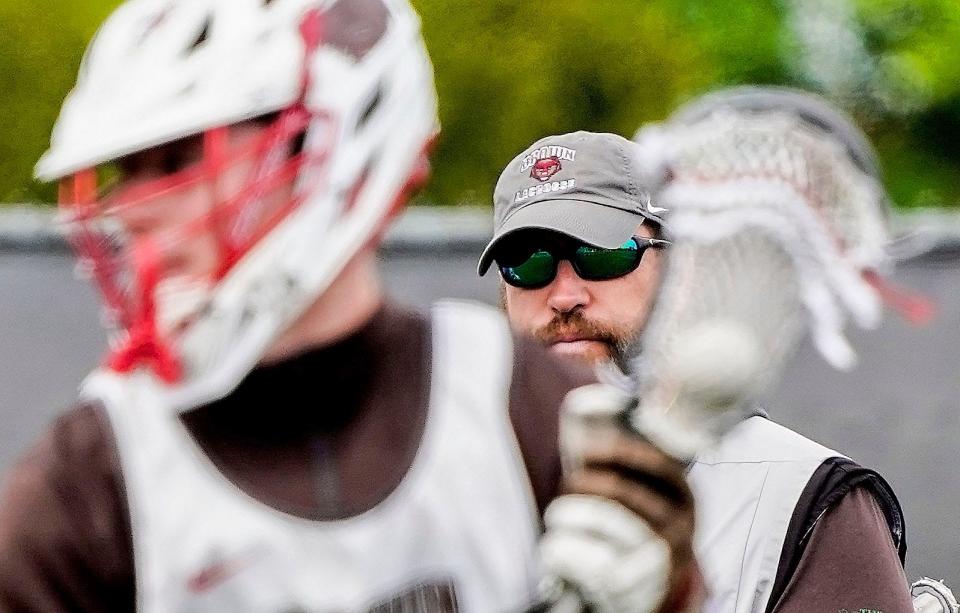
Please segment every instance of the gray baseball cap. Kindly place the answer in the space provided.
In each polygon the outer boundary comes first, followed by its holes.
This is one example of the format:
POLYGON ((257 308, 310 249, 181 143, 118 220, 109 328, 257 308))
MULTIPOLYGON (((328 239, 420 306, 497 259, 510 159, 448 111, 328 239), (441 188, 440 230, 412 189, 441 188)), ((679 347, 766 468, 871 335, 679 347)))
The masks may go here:
POLYGON ((637 163, 637 144, 617 135, 579 131, 540 139, 512 160, 500 176, 494 191, 494 236, 482 253, 478 268, 479 275, 485 274, 493 260, 497 245, 508 236, 521 230, 540 229, 562 233, 585 243, 602 248, 617 248, 632 236, 637 226, 646 219, 661 224, 664 210, 651 204, 649 194, 642 188, 637 163))

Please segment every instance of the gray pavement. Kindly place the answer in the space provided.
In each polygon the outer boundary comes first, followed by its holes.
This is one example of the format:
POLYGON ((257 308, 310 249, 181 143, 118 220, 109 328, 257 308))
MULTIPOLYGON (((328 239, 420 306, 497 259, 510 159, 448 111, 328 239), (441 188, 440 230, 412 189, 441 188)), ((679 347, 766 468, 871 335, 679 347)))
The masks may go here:
MULTIPOLYGON (((960 519, 956 513, 960 500, 956 445, 960 423, 960 257, 948 256, 913 261, 901 266, 895 280, 938 299, 941 313, 933 327, 915 330, 891 315, 878 333, 853 335, 863 358, 857 371, 844 375, 833 372, 806 346, 793 361, 786 383, 767 404, 773 418, 882 472, 900 495, 908 519, 908 573, 936 575, 960 586, 960 519)), ((0 473, 4 471, 60 410, 69 405, 79 380, 104 351, 94 292, 72 278, 70 258, 62 253, 0 252, 0 473)), ((447 250, 423 254, 397 248, 383 257, 390 292, 402 302, 421 307, 444 295, 495 302, 498 294, 494 275, 476 279, 474 250, 447 250)))

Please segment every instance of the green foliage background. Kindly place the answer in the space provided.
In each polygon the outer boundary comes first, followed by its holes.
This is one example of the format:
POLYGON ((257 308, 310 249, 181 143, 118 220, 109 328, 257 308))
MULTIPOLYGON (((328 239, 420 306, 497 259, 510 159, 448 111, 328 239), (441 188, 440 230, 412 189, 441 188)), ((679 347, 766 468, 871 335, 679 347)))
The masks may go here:
MULTIPOLYGON (((434 181, 421 198, 425 203, 487 203, 502 165, 529 143, 545 134, 584 129, 632 135, 641 123, 662 119, 679 103, 717 86, 755 82, 818 87, 818 81, 796 66, 803 44, 790 24, 789 0, 569 0, 556 2, 413 0, 423 19, 425 36, 435 65, 444 133, 436 155, 434 181)), ((869 83, 840 101, 863 122, 880 151, 892 195, 901 207, 930 206, 960 207, 960 2, 955 0, 850 0, 866 51, 877 60, 875 73, 891 78, 871 103, 869 83)), ((50 202, 54 189, 31 181, 31 166, 43 150, 62 98, 71 87, 84 45, 117 0, 0 0, 0 202, 50 202)))

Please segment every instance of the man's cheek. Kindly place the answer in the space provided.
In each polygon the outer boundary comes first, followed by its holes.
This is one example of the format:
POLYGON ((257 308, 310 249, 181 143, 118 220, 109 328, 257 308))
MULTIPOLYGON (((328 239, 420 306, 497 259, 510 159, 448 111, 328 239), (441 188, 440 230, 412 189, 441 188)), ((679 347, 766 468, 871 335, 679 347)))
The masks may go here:
POLYGON ((543 323, 538 323, 536 303, 532 302, 529 297, 518 293, 514 288, 509 288, 501 284, 501 305, 506 313, 511 326, 517 331, 522 333, 531 334, 540 327, 548 323, 549 319, 543 323))
POLYGON ((641 300, 633 302, 634 309, 627 311, 618 314, 616 321, 619 322, 616 328, 619 333, 620 340, 624 341, 632 339, 641 333, 646 324, 649 314, 649 304, 641 300))
POLYGON ((607 343, 594 343, 594 346, 590 348, 585 357, 590 363, 594 363, 611 360, 614 357, 612 348, 607 343))

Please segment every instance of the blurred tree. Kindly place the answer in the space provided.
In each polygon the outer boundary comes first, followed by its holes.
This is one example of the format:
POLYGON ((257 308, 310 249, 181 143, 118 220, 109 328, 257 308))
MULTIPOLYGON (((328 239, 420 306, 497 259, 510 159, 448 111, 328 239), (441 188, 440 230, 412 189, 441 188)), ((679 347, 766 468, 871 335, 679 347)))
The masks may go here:
POLYGON ((118 2, 113 0, 5 0, 0 3, 0 202, 52 201, 55 190, 50 186, 39 185, 31 180, 33 165, 48 143, 50 129, 57 115, 62 100, 74 81, 84 47, 100 22, 118 2))
MULTIPOLYGON (((895 198, 901 206, 960 205, 960 65, 960 3, 952 0, 689 0, 526 2, 491 0, 479 3, 453 4, 448 0, 411 0, 423 17, 425 36, 435 64, 444 133, 435 157, 436 176, 420 201, 447 204, 488 202, 501 166, 526 145, 545 134, 580 129, 615 132, 630 136, 642 122, 663 119, 676 105, 713 87, 750 82, 802 85, 822 91, 855 113, 876 140, 895 198)), ((54 189, 30 181, 30 169, 45 145, 60 102, 72 83, 84 43, 117 0, 4 0, 0 10, 0 201, 51 201, 54 189)))
POLYGON ((955 0, 783 0, 788 28, 785 60, 798 84, 820 90, 856 114, 875 141, 885 168, 887 182, 894 200, 902 206, 960 206, 960 69, 960 4, 955 0))

